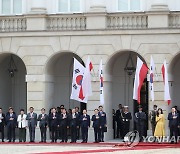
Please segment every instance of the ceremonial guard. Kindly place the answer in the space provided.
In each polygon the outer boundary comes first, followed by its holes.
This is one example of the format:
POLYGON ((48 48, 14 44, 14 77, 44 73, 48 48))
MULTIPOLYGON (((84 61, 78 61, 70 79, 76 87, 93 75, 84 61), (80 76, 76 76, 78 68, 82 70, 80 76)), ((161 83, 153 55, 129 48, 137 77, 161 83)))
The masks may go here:
POLYGON ((141 142, 143 139, 143 137, 145 132, 146 116, 145 112, 141 111, 143 110, 141 105, 139 105, 138 108, 139 111, 135 113, 135 117, 134 118, 136 126, 137 131, 139 132, 140 140, 141 142))
POLYGON ((41 135, 41 141, 39 142, 44 142, 45 144, 46 140, 46 135, 48 124, 48 116, 49 115, 45 114, 45 110, 43 107, 41 110, 41 113, 38 117, 39 124, 41 135))
POLYGON ((83 115, 80 116, 81 127, 82 133, 82 143, 87 143, 88 139, 88 129, 90 126, 90 117, 87 113, 87 111, 85 108, 83 111, 83 115))
POLYGON ((128 106, 124 106, 124 110, 121 115, 122 122, 123 134, 123 139, 125 135, 129 132, 130 126, 130 121, 132 118, 131 114, 128 110, 128 106))

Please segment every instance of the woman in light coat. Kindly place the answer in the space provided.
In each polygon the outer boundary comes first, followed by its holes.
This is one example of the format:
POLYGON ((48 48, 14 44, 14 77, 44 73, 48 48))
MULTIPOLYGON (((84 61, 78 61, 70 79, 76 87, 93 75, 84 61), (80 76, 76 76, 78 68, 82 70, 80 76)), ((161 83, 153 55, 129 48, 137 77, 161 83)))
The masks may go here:
POLYGON ((20 111, 20 115, 18 115, 17 122, 18 122, 19 134, 19 142, 23 142, 21 141, 26 142, 26 134, 27 122, 26 118, 27 116, 28 115, 24 114, 24 109, 21 109, 20 111))

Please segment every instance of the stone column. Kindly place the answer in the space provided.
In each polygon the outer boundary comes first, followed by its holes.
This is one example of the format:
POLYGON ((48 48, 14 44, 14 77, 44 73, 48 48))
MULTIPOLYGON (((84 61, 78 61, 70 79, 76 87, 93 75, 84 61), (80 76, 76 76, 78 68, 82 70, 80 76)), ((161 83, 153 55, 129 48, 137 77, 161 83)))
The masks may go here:
POLYGON ((105 29, 106 27, 106 14, 107 14, 106 10, 105 1, 103 0, 91 0, 91 6, 89 11, 88 12, 86 16, 87 16, 87 29, 105 29))
POLYGON ((167 3, 167 1, 165 0, 153 0, 153 4, 152 2, 151 8, 148 13, 148 28, 167 28, 169 25, 168 14, 169 16, 169 9, 167 3))

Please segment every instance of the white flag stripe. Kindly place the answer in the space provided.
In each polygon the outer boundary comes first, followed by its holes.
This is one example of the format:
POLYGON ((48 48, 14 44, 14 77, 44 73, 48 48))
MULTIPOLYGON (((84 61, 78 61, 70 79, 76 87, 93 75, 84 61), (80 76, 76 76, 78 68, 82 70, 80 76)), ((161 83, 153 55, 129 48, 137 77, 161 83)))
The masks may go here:
POLYGON ((83 93, 84 96, 87 97, 92 95, 91 79, 90 66, 90 62, 91 64, 90 60, 89 55, 86 63, 86 66, 83 79, 82 83, 83 93))
POLYGON ((104 89, 103 76, 103 72, 102 59, 100 62, 99 70, 99 74, 100 88, 100 104, 103 105, 104 105, 104 89))
POLYGON ((155 70, 155 66, 154 61, 152 56, 151 55, 150 68, 150 90, 151 96, 151 100, 154 101, 154 80, 155 74, 154 76, 155 70))

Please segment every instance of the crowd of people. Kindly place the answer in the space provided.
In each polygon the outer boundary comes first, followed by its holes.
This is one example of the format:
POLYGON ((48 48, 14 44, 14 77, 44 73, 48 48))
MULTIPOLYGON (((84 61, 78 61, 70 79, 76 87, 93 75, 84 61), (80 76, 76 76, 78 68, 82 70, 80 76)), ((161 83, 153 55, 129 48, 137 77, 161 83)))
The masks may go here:
POLYGON ((55 108, 51 108, 48 114, 44 108, 41 109, 41 113, 38 115, 34 112, 34 108, 32 107, 29 108, 29 113, 25 114, 25 110, 21 108, 19 115, 14 112, 11 106, 6 114, 3 113, 2 108, 0 108, 0 130, 2 141, 4 143, 4 129, 7 129, 7 138, 8 142, 15 142, 16 137, 15 130, 17 127, 19 130, 19 142, 26 142, 26 131, 28 127, 29 133, 29 142, 35 142, 35 134, 37 125, 39 120, 39 126, 41 134, 41 138, 40 142, 46 143, 47 139, 47 128, 49 128, 49 132, 50 138, 52 143, 58 141, 56 140, 61 139, 61 143, 68 141, 68 131, 71 138, 71 143, 75 143, 80 137, 80 129, 82 136, 82 143, 87 143, 88 139, 88 130, 90 126, 90 121, 94 122, 93 123, 95 143, 104 142, 104 134, 107 130, 106 114, 103 110, 103 106, 99 106, 98 109, 94 109, 94 114, 91 118, 87 113, 87 109, 84 109, 82 115, 79 111, 79 107, 75 107, 74 109, 68 109, 68 113, 62 104, 60 107, 55 108))
MULTIPOLYGON (((161 138, 165 137, 165 117, 162 109, 157 107, 157 105, 155 105, 153 106, 153 110, 150 112, 149 117, 143 110, 143 108, 140 104, 138 107, 138 113, 137 111, 134 115, 134 117, 135 131, 136 129, 139 133, 140 141, 143 141, 143 136, 146 136, 146 128, 148 120, 148 116, 151 123, 152 129, 152 135, 156 138, 161 138)), ((130 112, 128 110, 128 106, 122 106, 122 104, 119 104, 119 109, 115 111, 114 109, 113 112, 113 124, 114 134, 114 138, 120 138, 124 139, 124 136, 129 132, 130 126, 130 121, 132 120, 132 116, 130 112), (116 126, 117 124, 117 128, 116 126)), ((177 108, 177 106, 175 106, 171 108, 171 111, 168 115, 167 119, 169 120, 170 138, 175 137, 175 140, 171 142, 173 143, 177 143, 178 141, 178 135, 180 135, 180 112, 177 108)))

